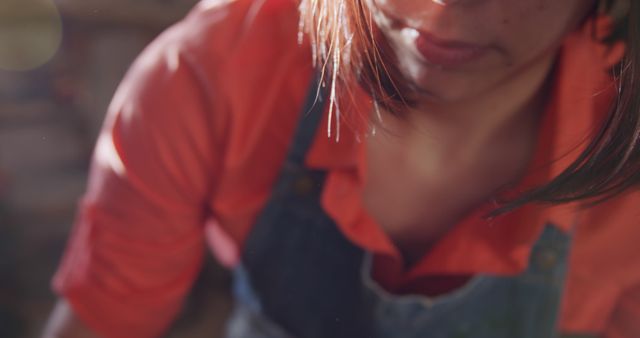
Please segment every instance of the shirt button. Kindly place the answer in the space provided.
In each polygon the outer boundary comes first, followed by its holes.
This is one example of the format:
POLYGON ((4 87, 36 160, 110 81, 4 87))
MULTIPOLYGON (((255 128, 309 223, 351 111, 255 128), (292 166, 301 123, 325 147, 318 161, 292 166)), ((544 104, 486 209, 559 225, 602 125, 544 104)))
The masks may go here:
POLYGON ((293 187, 296 194, 300 196, 309 196, 314 190, 315 182, 311 177, 307 175, 302 175, 304 176, 298 177, 294 183, 294 187, 293 187))
POLYGON ((559 258, 557 250, 550 248, 542 248, 538 253, 536 258, 538 267, 543 270, 549 270, 555 267, 558 263, 559 258))

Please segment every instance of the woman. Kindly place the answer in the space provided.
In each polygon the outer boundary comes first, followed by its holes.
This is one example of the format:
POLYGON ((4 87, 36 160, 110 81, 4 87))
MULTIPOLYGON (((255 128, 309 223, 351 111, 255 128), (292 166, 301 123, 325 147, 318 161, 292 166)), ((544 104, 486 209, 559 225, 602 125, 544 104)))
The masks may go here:
POLYGON ((300 4, 290 0, 211 0, 200 3, 190 16, 162 35, 136 62, 115 96, 96 149, 88 190, 81 205, 75 230, 53 285, 62 298, 52 316, 45 337, 150 337, 160 335, 172 319, 201 265, 205 237, 221 262, 234 269, 237 305, 228 327, 228 337, 553 337, 557 335, 617 338, 640 337, 640 259, 637 203, 639 114, 638 81, 640 7, 637 2, 568 0, 303 0, 300 4))

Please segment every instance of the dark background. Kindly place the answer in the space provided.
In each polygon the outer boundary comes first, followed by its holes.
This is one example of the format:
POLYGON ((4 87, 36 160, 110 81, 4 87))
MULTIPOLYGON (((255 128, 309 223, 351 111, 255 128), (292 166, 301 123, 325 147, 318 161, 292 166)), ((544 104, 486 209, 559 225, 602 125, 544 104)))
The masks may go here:
MULTIPOLYGON (((38 337, 56 298, 50 289, 50 281, 60 259, 73 221, 78 200, 84 189, 91 152, 106 110, 117 85, 135 56, 161 31, 185 15, 197 0, 52 0, 0 0, 0 338, 38 337), (56 36, 62 37, 56 46, 56 36)), ((180 317, 167 337, 218 337, 229 306, 228 274, 209 259, 180 317)))

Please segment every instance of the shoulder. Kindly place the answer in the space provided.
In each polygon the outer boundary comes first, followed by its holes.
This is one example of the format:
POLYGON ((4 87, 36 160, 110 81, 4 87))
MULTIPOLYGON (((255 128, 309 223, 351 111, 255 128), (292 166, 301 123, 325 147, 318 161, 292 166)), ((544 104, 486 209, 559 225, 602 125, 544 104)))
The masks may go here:
POLYGON ((571 328, 584 330, 587 326, 593 330, 603 330, 607 321, 623 299, 626 290, 635 289, 640 283, 640 191, 629 191, 600 204, 594 206, 582 212, 575 232, 569 269, 566 305, 564 315, 564 325, 571 328))
POLYGON ((288 146, 313 70, 309 44, 298 42, 298 30, 299 14, 296 0, 204 0, 198 4, 184 20, 167 32, 168 40, 176 41, 185 58, 207 83, 207 88, 213 88, 214 94, 210 97, 224 100, 228 123, 226 143, 231 157, 243 163, 252 163, 256 161, 256 154, 272 154, 272 149, 262 149, 268 146, 280 152, 288 146))
POLYGON ((175 24, 158 36, 142 55, 140 59, 165 59, 178 56, 191 67, 205 71, 205 75, 214 76, 211 71, 223 69, 242 53, 245 60, 258 64, 261 56, 279 54, 293 49, 300 50, 296 37, 298 17, 297 6, 294 0, 205 0, 198 3, 185 18, 175 24))
POLYGON ((118 118, 123 126, 149 129, 166 139, 169 133, 174 138, 196 134, 201 135, 232 152, 247 154, 256 151, 248 141, 268 133, 278 136, 282 143, 287 143, 289 131, 293 126, 311 74, 311 60, 308 48, 298 43, 297 37, 298 15, 294 0, 206 0, 201 2, 182 20, 165 31, 152 42, 136 60, 122 82, 111 104, 107 125, 118 118))
POLYGON ((189 83, 189 89, 200 92, 204 115, 214 116, 208 119, 221 128, 214 131, 219 143, 224 145, 227 156, 224 160, 227 165, 247 166, 251 172, 257 168, 258 161, 279 162, 274 154, 284 153, 288 147, 313 71, 310 49, 307 41, 301 44, 298 40, 298 9, 296 0, 205 0, 198 3, 186 17, 159 36, 138 61, 135 67, 144 68, 155 63, 155 81, 145 81, 150 88, 166 87, 170 95, 176 85, 174 79, 180 71, 189 83), (167 73, 158 77, 157 73, 167 73))
POLYGON ((576 232, 575 245, 576 263, 580 266, 584 266, 584 270, 600 276, 601 281, 621 285, 640 282, 640 252, 639 248, 640 232, 640 191, 631 190, 600 204, 594 206, 585 211, 581 217, 580 224, 576 232))
POLYGON ((232 101, 240 95, 242 100, 256 102, 266 89, 278 86, 278 80, 291 82, 302 76, 305 88, 311 72, 311 60, 309 46, 298 42, 298 26, 299 16, 296 0, 203 0, 184 19, 163 33, 149 48, 148 54, 163 58, 174 53, 196 75, 194 80, 203 82, 207 89, 213 88, 218 97, 222 95, 232 101))
POLYGON ((272 39, 268 43, 255 48, 270 48, 275 50, 288 43, 286 36, 295 33, 297 29, 298 15, 296 2, 292 0, 205 0, 198 3, 186 17, 167 32, 168 39, 181 44, 181 48, 189 52, 199 54, 208 53, 222 55, 232 54, 247 44, 260 42, 256 38, 268 36, 272 39))
MULTIPOLYGON (((264 101, 282 106, 293 107, 301 103, 303 91, 299 88, 306 88, 312 70, 309 47, 298 43, 298 12, 295 0, 205 0, 198 3, 186 17, 162 33, 143 51, 129 71, 113 101, 113 109, 117 109, 135 99, 138 103, 144 99, 157 105, 168 96, 187 96, 182 100, 173 100, 185 104, 197 100, 203 111, 210 115, 215 108, 216 119, 223 120, 222 124, 233 122, 240 125, 250 123, 249 119, 257 113, 255 107, 273 108, 260 110, 269 114, 278 110, 273 106, 264 106, 264 101)), ((171 112, 167 118, 175 117, 171 112)))

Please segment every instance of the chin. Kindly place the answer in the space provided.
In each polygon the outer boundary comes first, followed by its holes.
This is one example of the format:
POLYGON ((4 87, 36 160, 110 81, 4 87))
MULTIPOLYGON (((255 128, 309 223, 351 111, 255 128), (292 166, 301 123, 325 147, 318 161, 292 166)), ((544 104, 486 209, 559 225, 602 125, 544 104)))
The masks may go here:
POLYGON ((419 101, 430 102, 452 102, 461 101, 472 96, 475 92, 473 84, 469 80, 469 74, 459 73, 448 71, 435 66, 431 66, 420 62, 405 62, 401 65, 400 70, 405 80, 411 82, 411 87, 413 87, 418 97, 415 98, 419 101))
POLYGON ((467 84, 440 78, 433 76, 424 77, 412 79, 418 96, 418 101, 438 103, 451 103, 460 102, 470 98, 474 95, 474 91, 469 88, 467 84))

